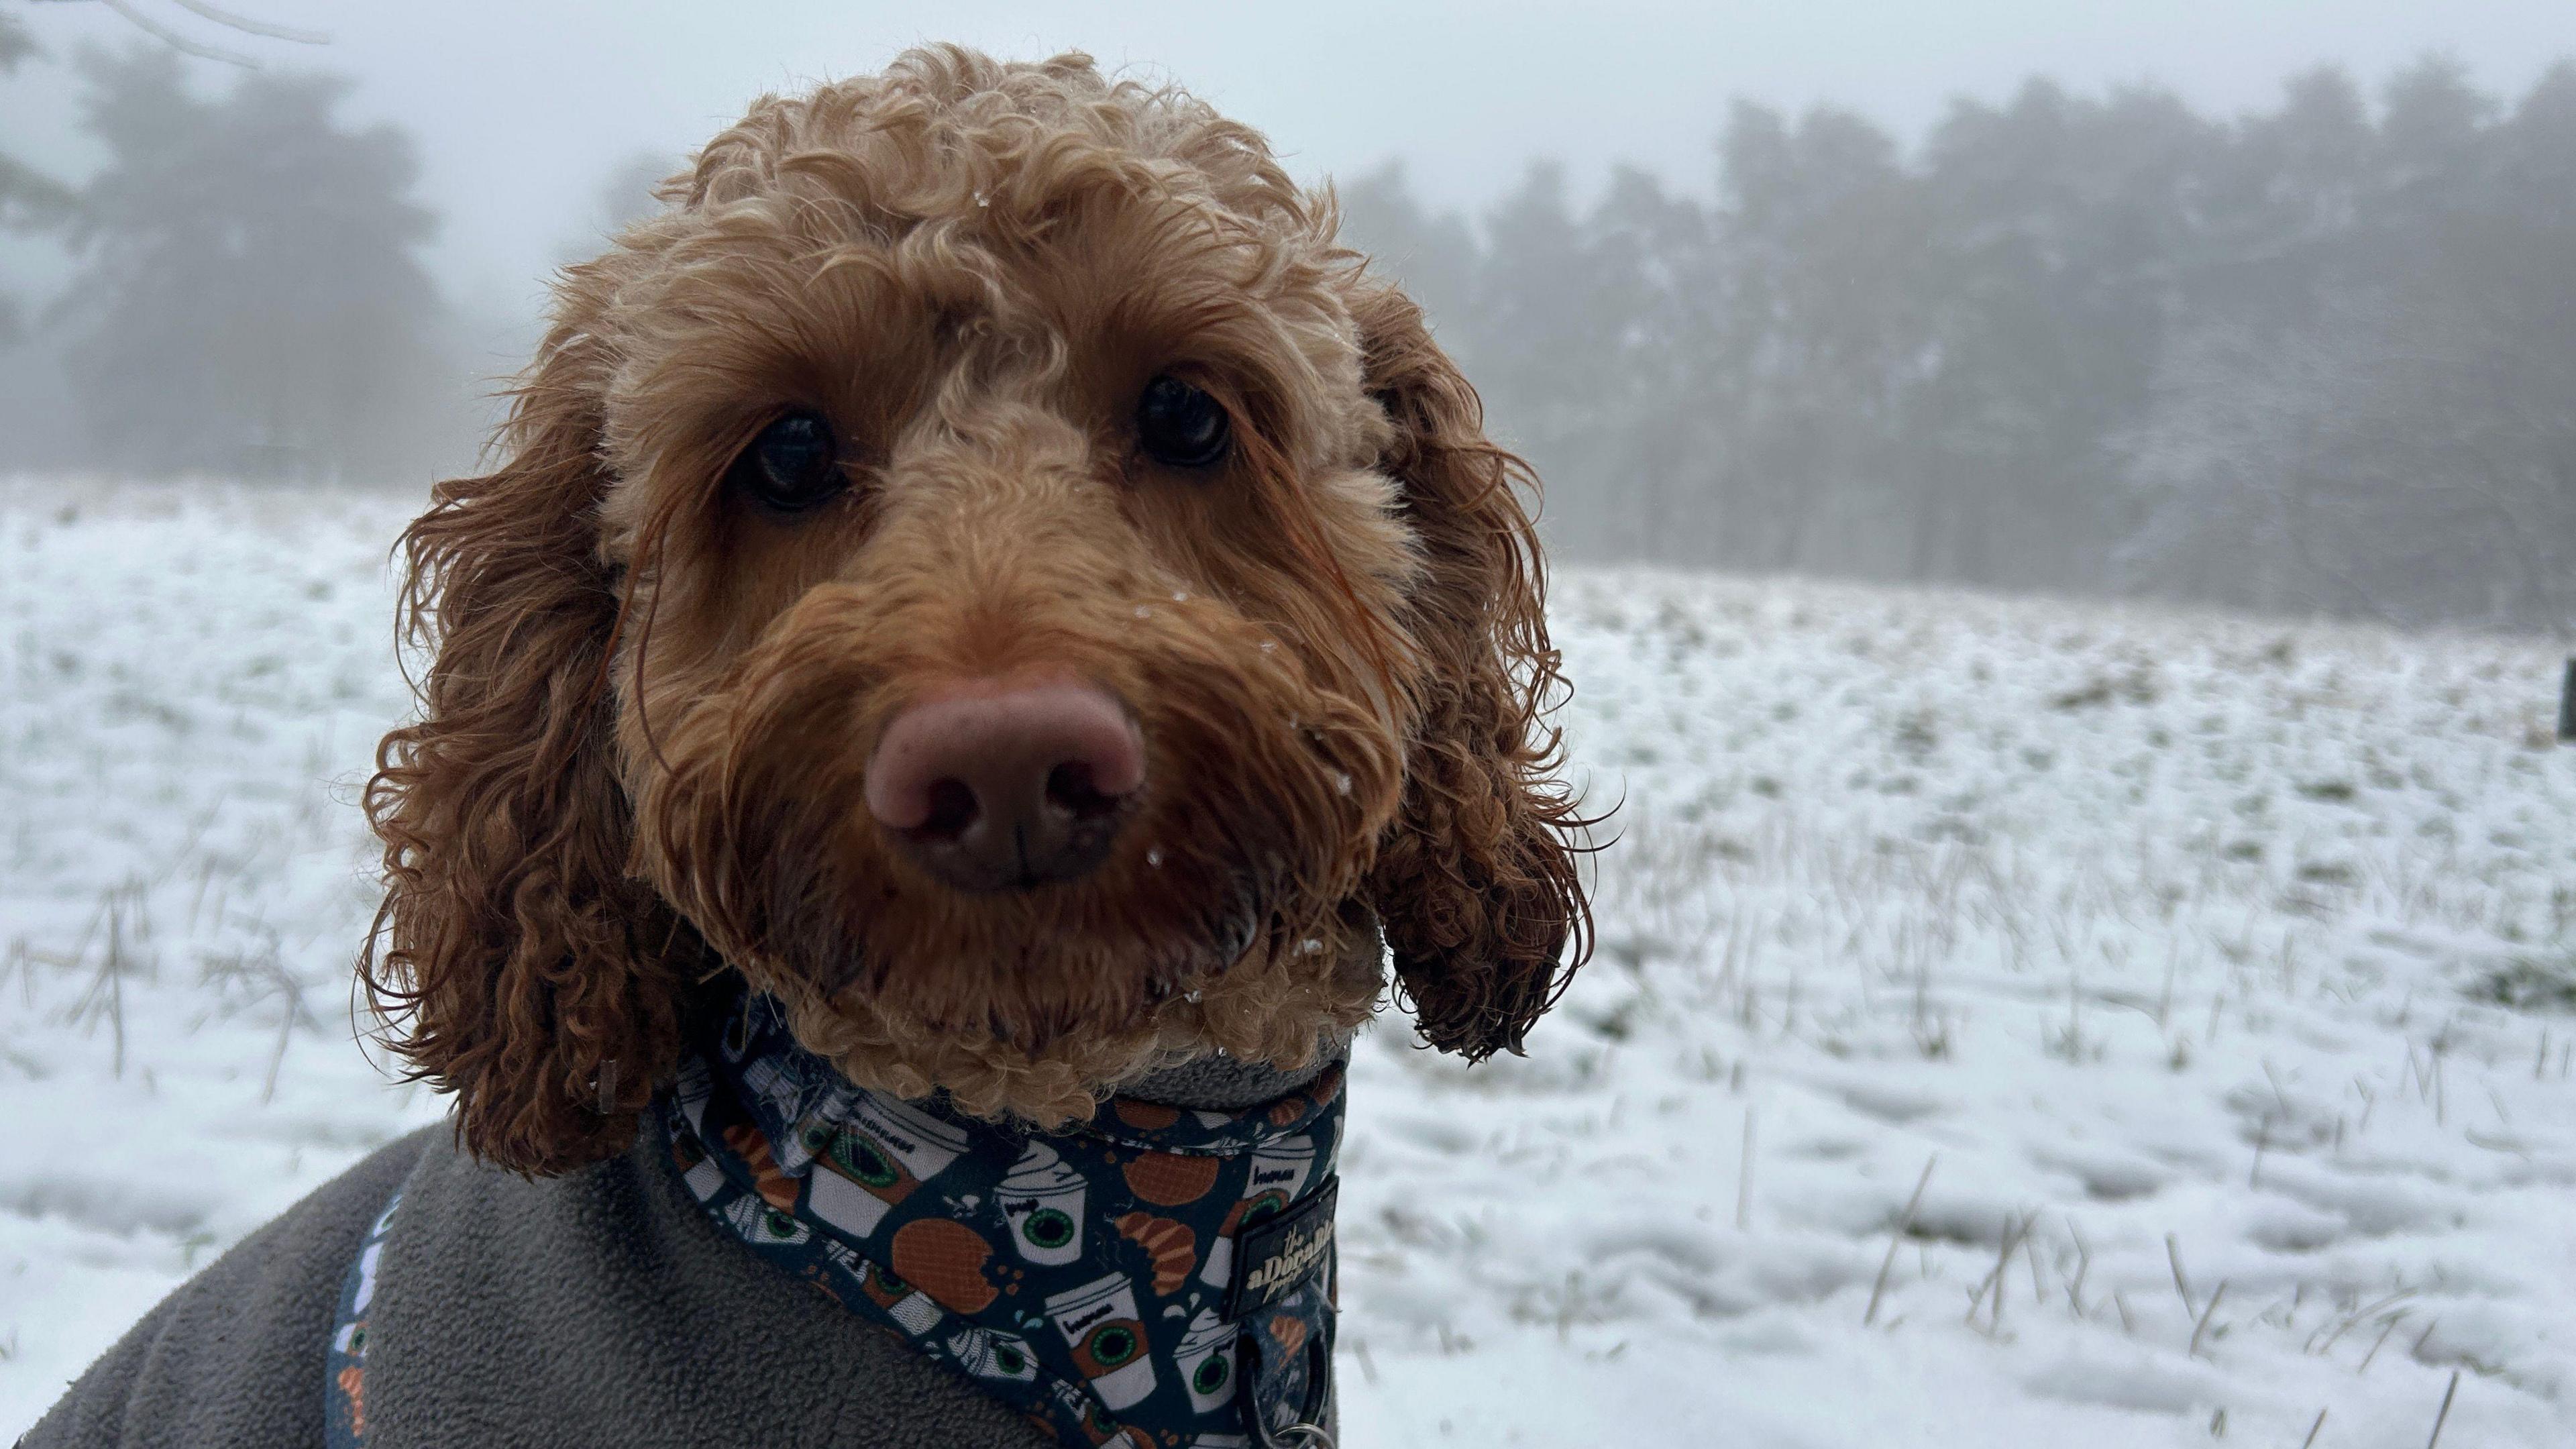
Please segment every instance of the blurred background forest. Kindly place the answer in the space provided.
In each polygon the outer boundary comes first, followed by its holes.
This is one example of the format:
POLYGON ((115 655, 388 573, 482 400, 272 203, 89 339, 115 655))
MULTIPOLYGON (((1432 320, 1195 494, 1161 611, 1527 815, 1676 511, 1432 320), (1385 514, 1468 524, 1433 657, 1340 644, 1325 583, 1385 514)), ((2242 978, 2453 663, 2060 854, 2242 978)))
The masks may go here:
MULTIPOLYGON (((1427 205, 1400 163, 1339 180, 1349 236, 1412 286, 1485 394, 1496 427, 1548 480, 1547 529, 1560 557, 2197 600, 2271 611, 2565 631, 2576 623, 2576 67, 2556 67, 2519 95, 2485 93, 2457 66, 2432 58, 2370 84, 2331 68, 2289 78, 2270 110, 2212 116, 2152 86, 2087 93, 2035 79, 2004 100, 1961 99, 1914 145, 1854 111, 1737 105, 1709 148, 1710 185, 1690 190, 1630 168, 1588 196, 1544 157, 1491 206, 1469 213, 1427 205)), ((491 414, 493 319, 436 287, 420 259, 440 220, 418 195, 416 143, 399 128, 343 120, 344 83, 314 72, 210 75, 154 44, 46 55, 17 16, 0 11, 0 68, 69 67, 99 162, 85 176, 58 175, 0 141, 0 225, 64 253, 69 283, 40 289, 0 274, 0 471, 214 474, 414 488, 469 461, 491 414)), ((602 231, 650 206, 649 183, 677 159, 642 154, 599 180, 602 231)))

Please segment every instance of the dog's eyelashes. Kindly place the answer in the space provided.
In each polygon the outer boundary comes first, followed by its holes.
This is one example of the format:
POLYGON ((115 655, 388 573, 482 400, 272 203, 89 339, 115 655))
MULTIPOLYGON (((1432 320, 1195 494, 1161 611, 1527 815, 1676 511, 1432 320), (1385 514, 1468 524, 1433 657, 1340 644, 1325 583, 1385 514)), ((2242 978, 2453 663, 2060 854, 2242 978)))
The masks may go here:
POLYGON ((730 472, 733 485, 745 495, 768 508, 785 513, 805 512, 837 496, 847 484, 839 464, 835 439, 829 423, 816 412, 801 410, 784 414, 766 426, 735 461, 730 472))
POLYGON ((1136 408, 1136 426, 1140 444, 1147 455, 1166 466, 1188 469, 1208 468, 1224 460, 1231 448, 1231 420, 1225 408, 1210 393, 1166 374, 1155 378, 1145 389, 1136 408))

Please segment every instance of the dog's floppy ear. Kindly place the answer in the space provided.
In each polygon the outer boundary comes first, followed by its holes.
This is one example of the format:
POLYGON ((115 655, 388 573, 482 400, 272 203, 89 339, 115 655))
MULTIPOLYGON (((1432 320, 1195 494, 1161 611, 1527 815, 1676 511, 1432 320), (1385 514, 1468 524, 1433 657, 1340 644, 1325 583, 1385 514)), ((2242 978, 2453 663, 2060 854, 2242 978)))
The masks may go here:
POLYGON ((1393 287, 1363 283, 1351 298, 1364 353, 1366 384, 1394 425, 1380 467, 1396 481, 1426 564, 1409 620, 1426 662, 1419 726, 1408 748, 1402 810, 1385 839, 1367 888, 1424 1040, 1475 1060, 1519 1045, 1589 950, 1589 923, 1573 842, 1587 824, 1556 776, 1559 736, 1538 719, 1562 683, 1543 614, 1544 567, 1519 488, 1534 481, 1520 461, 1485 439, 1477 394, 1429 335, 1419 308, 1393 287))
POLYGON ((408 572, 402 604, 406 638, 436 651, 417 687, 419 721, 385 736, 365 802, 382 844, 387 892, 359 970, 413 1076, 457 1095, 457 1133, 476 1157, 526 1174, 558 1173, 613 1154, 631 1142, 639 1111, 675 1061, 681 972, 698 954, 697 938, 647 887, 627 877, 631 808, 614 773, 607 661, 619 611, 618 583, 599 556, 597 509, 609 479, 598 457, 604 365, 590 336, 567 320, 555 328, 516 398, 497 472, 443 483, 401 540, 408 572))

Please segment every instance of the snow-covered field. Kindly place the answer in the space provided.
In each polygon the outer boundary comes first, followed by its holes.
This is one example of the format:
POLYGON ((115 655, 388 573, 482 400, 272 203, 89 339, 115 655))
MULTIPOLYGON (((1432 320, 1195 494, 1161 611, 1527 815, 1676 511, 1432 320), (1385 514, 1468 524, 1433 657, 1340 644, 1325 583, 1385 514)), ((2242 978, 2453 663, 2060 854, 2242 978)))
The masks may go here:
MULTIPOLYGON (((1555 614, 1578 694, 1565 719, 1597 800, 1626 800, 1600 872, 1601 953, 1523 1059, 1468 1071, 1381 1028, 1361 1047, 1345 1176, 1345 1420, 1349 1444, 1893 1446, 2206 1444, 2420 1449, 2436 1431, 2452 1449, 2576 1443, 2576 755, 2548 744, 2560 654, 2540 641, 2385 632, 1808 584, 1567 571, 1555 614)), ((385 549, 406 508, 395 500, 0 483, 0 1436, 29 1423, 82 1365, 194 1265, 439 1103, 386 1082, 353 1039, 348 961, 373 903, 353 786, 405 697, 392 661, 385 549)))

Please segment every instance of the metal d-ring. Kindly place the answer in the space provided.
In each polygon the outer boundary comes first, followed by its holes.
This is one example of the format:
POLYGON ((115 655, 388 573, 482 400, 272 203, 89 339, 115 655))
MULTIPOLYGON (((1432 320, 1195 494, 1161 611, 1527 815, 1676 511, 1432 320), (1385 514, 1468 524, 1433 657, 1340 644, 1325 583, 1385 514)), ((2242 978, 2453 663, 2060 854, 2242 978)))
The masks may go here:
POLYGON ((1257 1333, 1247 1330, 1238 1338, 1246 1362, 1237 1388, 1254 1449, 1336 1449, 1336 1440, 1324 1426, 1331 1403, 1331 1334, 1329 1318, 1324 1327, 1311 1329, 1306 1338, 1308 1381, 1305 1398, 1293 1423, 1274 1432, 1262 1410, 1257 1388, 1260 1377, 1260 1352, 1257 1333))

